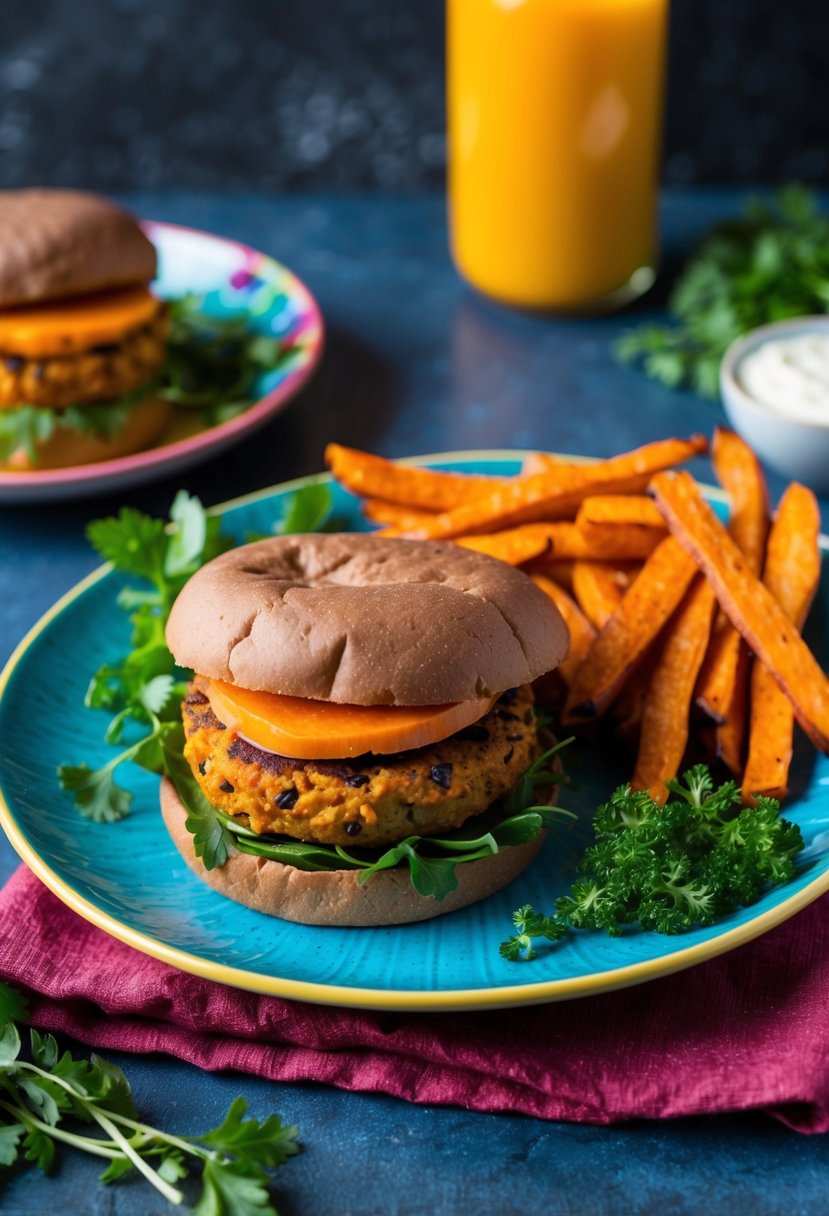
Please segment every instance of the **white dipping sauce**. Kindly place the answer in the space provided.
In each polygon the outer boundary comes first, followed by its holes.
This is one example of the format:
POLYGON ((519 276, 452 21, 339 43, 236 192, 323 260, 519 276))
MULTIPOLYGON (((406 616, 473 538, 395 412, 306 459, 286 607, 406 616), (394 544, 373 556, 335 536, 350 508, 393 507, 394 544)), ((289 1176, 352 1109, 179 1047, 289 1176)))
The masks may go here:
POLYGON ((811 332, 806 331, 792 336, 767 341, 745 355, 735 369, 738 382, 748 395, 778 415, 807 423, 829 423, 829 333, 811 332))

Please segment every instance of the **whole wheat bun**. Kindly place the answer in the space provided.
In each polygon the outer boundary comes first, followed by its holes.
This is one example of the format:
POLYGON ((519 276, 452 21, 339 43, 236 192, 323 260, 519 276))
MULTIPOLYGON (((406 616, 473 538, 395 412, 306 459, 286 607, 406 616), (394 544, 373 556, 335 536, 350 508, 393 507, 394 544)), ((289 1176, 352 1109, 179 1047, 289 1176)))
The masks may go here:
POLYGON ((564 659, 569 643, 568 629, 550 599, 523 573, 495 559, 448 543, 384 538, 348 532, 277 537, 231 550, 202 567, 188 582, 174 604, 165 632, 169 647, 179 665, 244 688, 341 703, 364 705, 434 705, 492 696, 535 679, 564 659))
POLYGON ((0 462, 0 470, 11 472, 25 472, 79 466, 117 458, 143 450, 151 445, 164 431, 172 411, 171 403, 156 397, 149 397, 136 404, 130 412, 123 427, 115 434, 109 437, 81 433, 59 425, 47 440, 36 443, 37 459, 33 461, 25 450, 17 450, 6 462, 0 462))
POLYGON ((161 783, 160 796, 162 815, 168 831, 190 869, 219 893, 254 910, 297 923, 320 926, 362 927, 392 925, 427 920, 467 906, 489 896, 516 878, 536 856, 547 833, 543 831, 529 843, 505 848, 498 853, 473 862, 461 863, 457 869, 458 886, 441 900, 418 895, 410 883, 408 867, 380 871, 360 886, 357 870, 307 872, 276 861, 234 852, 222 866, 208 871, 194 852, 192 835, 185 829, 186 811, 172 782, 166 776, 161 783))
POLYGON ((107 289, 150 282, 156 274, 156 251, 129 212, 95 195, 69 190, 28 189, 0 191, 0 309, 107 289))

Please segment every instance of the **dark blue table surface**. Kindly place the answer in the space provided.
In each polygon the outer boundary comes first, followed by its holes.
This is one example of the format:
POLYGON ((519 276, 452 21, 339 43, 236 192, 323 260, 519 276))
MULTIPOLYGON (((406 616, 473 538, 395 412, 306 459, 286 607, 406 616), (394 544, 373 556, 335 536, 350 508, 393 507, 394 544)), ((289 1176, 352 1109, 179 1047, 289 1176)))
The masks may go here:
MULTIPOLYGON (((271 253, 298 272, 318 298, 327 322, 326 358, 314 381, 283 415, 253 439, 186 474, 125 494, 60 505, 0 508, 0 662, 53 601, 98 563, 82 537, 85 523, 128 503, 163 514, 182 481, 208 504, 321 468, 324 444, 333 439, 393 456, 477 448, 543 448, 575 453, 609 454, 661 436, 709 430, 724 417, 719 406, 688 393, 672 393, 613 362, 609 344, 626 325, 661 315, 667 284, 701 230, 740 207, 734 191, 672 193, 664 200, 664 271, 657 289, 633 309, 607 318, 568 320, 509 313, 477 299, 459 281, 447 256, 443 200, 233 197, 155 193, 128 199, 140 214, 224 233, 271 253)), ((274 1109, 302 1128, 306 1151, 283 1170, 275 1193, 282 1216, 328 1214, 545 1213, 549 1216, 583 1213, 821 1213, 829 1209, 829 1142, 823 1137, 800 1137, 758 1113, 636 1124, 608 1129, 550 1123, 523 1117, 414 1106, 394 1099, 204 1073, 174 1059, 119 1057, 147 1117, 175 1131, 197 1130, 219 1120, 232 1097, 242 1092, 258 1115, 274 1109)), ((143 1181, 99 1187, 96 1162, 68 1152, 51 1180, 32 1170, 0 1177, 0 1212, 21 1216, 52 1211, 150 1216, 166 1207, 143 1181)), ((4 838, 0 842, 0 882, 10 875, 17 861, 4 838)), ((782 483, 770 477, 773 495, 782 483)))

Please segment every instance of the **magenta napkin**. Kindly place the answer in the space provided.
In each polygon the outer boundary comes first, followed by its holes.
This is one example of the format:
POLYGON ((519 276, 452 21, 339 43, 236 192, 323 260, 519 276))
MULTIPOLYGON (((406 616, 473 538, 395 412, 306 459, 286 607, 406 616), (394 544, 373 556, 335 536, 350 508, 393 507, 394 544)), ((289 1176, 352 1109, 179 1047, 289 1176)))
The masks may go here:
POLYGON ((352 1090, 387 1093, 413 1102, 452 1105, 488 1112, 519 1112, 543 1118, 603 1124, 634 1118, 670 1117, 761 1108, 801 1132, 829 1130, 829 895, 821 899, 783 926, 727 956, 667 978, 602 996, 507 1011, 455 1014, 387 1014, 309 1005, 238 991, 181 972, 125 946, 75 915, 22 866, 0 894, 0 975, 32 991, 31 1020, 40 1027, 69 1034, 92 1047, 130 1052, 166 1052, 209 1070, 232 1069, 282 1081, 318 1082, 352 1090))

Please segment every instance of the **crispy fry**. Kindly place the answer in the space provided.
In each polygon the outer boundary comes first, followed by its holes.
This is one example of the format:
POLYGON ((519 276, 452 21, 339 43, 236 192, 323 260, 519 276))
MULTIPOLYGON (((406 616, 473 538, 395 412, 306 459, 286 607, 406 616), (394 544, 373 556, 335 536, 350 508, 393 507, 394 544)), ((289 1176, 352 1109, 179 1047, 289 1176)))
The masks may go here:
POLYGON ((326 448, 325 459, 335 479, 355 494, 383 500, 426 511, 447 511, 459 505, 468 503, 478 495, 491 493, 497 487, 510 484, 510 479, 441 471, 399 464, 390 460, 331 442, 326 448))
POLYGON ((664 519, 653 501, 646 496, 632 495, 594 495, 584 499, 577 513, 576 522, 582 528, 589 524, 610 525, 636 525, 665 531, 666 527, 664 519))
POLYGON ((570 635, 570 648, 567 658, 559 665, 558 670, 566 684, 570 685, 577 669, 585 657, 596 635, 596 631, 582 613, 575 601, 556 583, 542 575, 532 575, 533 582, 548 595, 559 611, 568 627, 570 635))
POLYGON ((703 500, 693 479, 687 473, 660 473, 652 481, 652 490, 674 536, 711 582, 720 605, 754 652, 770 670, 792 704, 796 718, 814 743, 823 751, 829 750, 829 681, 790 620, 769 590, 747 569, 745 560, 726 530, 703 500))
MULTIPOLYGON (((707 449, 707 441, 701 436, 694 436, 687 440, 672 439, 655 442, 621 456, 586 465, 558 467, 554 475, 545 472, 503 483, 482 497, 463 504, 436 516, 429 524, 404 534, 419 539, 443 539, 490 532, 522 523, 572 517, 583 499, 593 493, 640 493, 655 471, 669 467, 707 449)), ((385 535, 404 535, 403 530, 387 529, 385 535)), ((382 497, 391 498, 386 492, 382 497)))
POLYGON ((639 748, 631 785, 634 790, 647 789, 659 804, 665 801, 668 792, 665 782, 677 776, 686 748, 689 731, 689 718, 694 686, 709 638, 715 603, 713 591, 704 578, 697 575, 666 629, 645 696, 639 748))
MULTIPOLYGON (((799 632, 803 627, 819 583, 821 559, 819 546, 820 512, 815 496, 804 486, 793 482, 783 495, 769 537, 763 582, 799 632)), ((763 663, 755 661, 752 668, 749 746, 748 757, 742 783, 744 801, 751 803, 755 794, 762 794, 782 799, 788 792, 788 775, 792 753, 794 715, 789 701, 763 663)))
POLYGON ((564 467, 572 467, 591 463, 588 458, 571 457, 543 452, 535 452, 528 455, 524 460, 521 472, 522 478, 545 472, 554 474, 564 467))
POLYGON ((399 527, 418 527, 426 520, 434 513, 419 510, 383 500, 374 498, 365 498, 361 505, 362 512, 365 518, 371 522, 381 525, 391 525, 399 527))
MULTIPOLYGON (((718 753, 735 774, 741 771, 742 742, 744 733, 748 664, 741 638, 724 614, 720 611, 702 670, 696 696, 697 704, 717 722, 725 727, 718 741, 718 753)), ((751 572, 760 575, 769 523, 768 493, 765 478, 756 456, 743 440, 732 431, 717 426, 712 445, 712 459, 719 481, 729 495, 731 506, 728 531, 742 553, 751 572)))
POLYGON ((552 545, 548 525, 521 527, 489 535, 456 538, 455 543, 463 547, 493 556, 511 565, 519 565, 545 554, 551 550, 552 545))
POLYGON ((683 597, 695 573, 695 564, 673 537, 667 537, 656 549, 610 619, 598 635, 573 680, 565 707, 564 721, 572 723, 602 714, 617 695, 627 678, 683 597))
POLYGON ((639 570, 619 568, 604 562, 582 560, 574 562, 572 574, 572 591, 583 613, 596 629, 602 629, 615 612, 639 570))

